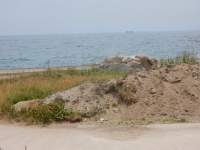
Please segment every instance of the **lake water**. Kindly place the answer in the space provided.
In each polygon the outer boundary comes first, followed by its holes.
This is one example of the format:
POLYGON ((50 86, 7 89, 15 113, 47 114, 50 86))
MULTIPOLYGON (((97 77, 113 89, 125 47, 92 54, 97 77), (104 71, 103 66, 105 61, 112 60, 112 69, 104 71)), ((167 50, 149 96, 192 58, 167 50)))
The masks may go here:
POLYGON ((149 57, 164 58, 174 57, 183 51, 193 51, 198 53, 198 57, 200 57, 200 31, 185 31, 183 32, 146 32, 124 33, 116 33, 94 34, 85 34, 63 35, 41 35, 19 36, 0 36, 0 69, 36 68, 43 67, 51 66, 49 67, 66 66, 73 66, 90 65, 98 62, 102 60, 107 56, 120 55, 131 55, 144 54, 149 57))

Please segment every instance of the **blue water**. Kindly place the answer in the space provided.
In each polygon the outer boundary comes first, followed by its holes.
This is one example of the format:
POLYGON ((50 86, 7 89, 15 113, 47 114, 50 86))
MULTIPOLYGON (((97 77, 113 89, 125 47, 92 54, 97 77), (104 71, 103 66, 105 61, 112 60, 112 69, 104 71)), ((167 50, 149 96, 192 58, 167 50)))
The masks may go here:
POLYGON ((19 36, 0 36, 0 69, 34 68, 52 66, 50 67, 63 66, 90 65, 98 62, 102 60, 107 56, 118 55, 129 55, 144 54, 149 57, 164 58, 173 57, 185 50, 189 51, 193 51, 197 52, 200 58, 200 31, 185 31, 183 32, 147 32, 125 33, 116 33, 94 34, 88 34, 60 35, 41 35, 19 36))

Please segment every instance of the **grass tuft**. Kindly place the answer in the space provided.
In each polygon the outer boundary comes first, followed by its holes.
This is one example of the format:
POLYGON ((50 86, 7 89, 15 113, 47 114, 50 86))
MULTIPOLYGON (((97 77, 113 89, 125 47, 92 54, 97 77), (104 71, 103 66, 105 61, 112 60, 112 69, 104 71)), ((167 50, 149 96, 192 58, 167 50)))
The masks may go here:
POLYGON ((177 56, 175 58, 161 59, 159 63, 159 68, 161 68, 165 66, 174 64, 177 65, 184 64, 188 64, 192 65, 197 64, 199 63, 197 57, 197 52, 196 54, 193 50, 192 52, 188 51, 184 51, 182 52, 177 56))

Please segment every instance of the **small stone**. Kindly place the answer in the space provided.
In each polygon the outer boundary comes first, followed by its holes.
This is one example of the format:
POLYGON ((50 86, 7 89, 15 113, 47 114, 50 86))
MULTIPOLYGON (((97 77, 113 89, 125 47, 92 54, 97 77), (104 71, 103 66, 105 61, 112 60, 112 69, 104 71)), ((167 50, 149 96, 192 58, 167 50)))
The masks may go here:
POLYGON ((153 113, 149 113, 154 116, 156 114, 153 113))
POLYGON ((146 78, 146 75, 144 73, 140 72, 138 72, 137 75, 143 78, 146 78))
POLYGON ((169 73, 169 69, 167 67, 165 70, 166 73, 169 73))
POLYGON ((122 85, 124 84, 123 80, 117 80, 117 85, 121 86, 122 85))
POLYGON ((166 112, 162 112, 161 115, 163 116, 167 116, 167 113, 166 112))
POLYGON ((115 108, 113 108, 113 111, 116 113, 120 112, 119 111, 119 109, 115 108))
POLYGON ((195 75, 194 80, 197 80, 199 78, 196 76, 195 75))
POLYGON ((100 118, 100 122, 101 124, 104 120, 104 118, 100 118))
POLYGON ((185 109, 185 112, 189 112, 189 110, 187 109, 185 109))
POLYGON ((154 88, 151 88, 150 93, 150 94, 154 94, 158 91, 154 88))
POLYGON ((91 99, 86 99, 85 102, 89 102, 90 100, 91 99))

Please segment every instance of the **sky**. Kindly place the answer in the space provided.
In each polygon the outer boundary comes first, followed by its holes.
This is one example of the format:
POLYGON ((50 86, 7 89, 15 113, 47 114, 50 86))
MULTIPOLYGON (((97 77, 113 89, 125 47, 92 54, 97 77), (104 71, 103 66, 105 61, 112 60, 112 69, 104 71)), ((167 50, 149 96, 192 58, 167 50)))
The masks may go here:
POLYGON ((120 32, 132 31, 136 32, 141 31, 168 31, 191 30, 200 30, 200 0, 0 0, 0 35, 11 35, 56 34, 67 34, 90 33, 120 32))

